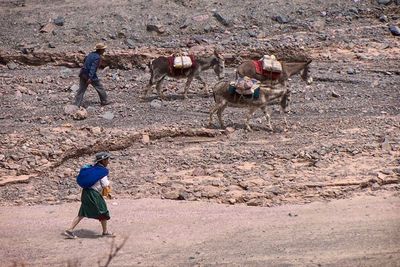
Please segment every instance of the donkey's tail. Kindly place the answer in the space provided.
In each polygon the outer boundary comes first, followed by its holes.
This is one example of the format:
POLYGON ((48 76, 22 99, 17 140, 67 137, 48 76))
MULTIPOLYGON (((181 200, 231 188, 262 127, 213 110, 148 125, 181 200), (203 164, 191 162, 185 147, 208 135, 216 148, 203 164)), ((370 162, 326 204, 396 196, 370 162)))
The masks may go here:
POLYGON ((152 61, 149 61, 148 65, 150 72, 151 76, 149 81, 149 85, 153 85, 153 78, 154 72, 153 74, 152 62, 154 61, 150 60, 152 61))
POLYGON ((216 99, 215 90, 214 89, 212 91, 214 100, 216 103, 216 99))

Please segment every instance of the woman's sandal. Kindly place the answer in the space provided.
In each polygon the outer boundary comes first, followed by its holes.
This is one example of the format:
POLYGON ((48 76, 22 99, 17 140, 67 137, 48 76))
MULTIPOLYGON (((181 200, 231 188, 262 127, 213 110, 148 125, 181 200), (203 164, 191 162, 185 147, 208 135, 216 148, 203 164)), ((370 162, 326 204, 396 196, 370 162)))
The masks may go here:
POLYGON ((103 235, 101 236, 106 237, 115 237, 115 234, 111 232, 106 232, 101 234, 103 235))
POLYGON ((69 239, 74 239, 78 237, 73 233, 73 232, 69 230, 65 230, 63 234, 65 236, 69 239))

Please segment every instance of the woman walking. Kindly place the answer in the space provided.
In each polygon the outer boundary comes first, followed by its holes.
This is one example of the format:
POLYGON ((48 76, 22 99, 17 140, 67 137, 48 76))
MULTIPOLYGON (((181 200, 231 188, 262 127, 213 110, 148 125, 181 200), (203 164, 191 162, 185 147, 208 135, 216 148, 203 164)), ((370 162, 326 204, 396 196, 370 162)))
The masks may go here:
POLYGON ((102 227, 102 236, 112 237, 116 236, 107 230, 107 221, 111 218, 105 201, 103 196, 111 198, 110 191, 111 193, 110 183, 108 177, 109 172, 107 168, 111 154, 107 152, 100 152, 95 155, 94 165, 86 165, 81 169, 77 179, 78 184, 83 188, 81 198, 81 206, 77 217, 73 220, 71 226, 63 234, 69 238, 74 238, 78 237, 73 232, 73 231, 80 221, 85 217, 99 220, 102 227))

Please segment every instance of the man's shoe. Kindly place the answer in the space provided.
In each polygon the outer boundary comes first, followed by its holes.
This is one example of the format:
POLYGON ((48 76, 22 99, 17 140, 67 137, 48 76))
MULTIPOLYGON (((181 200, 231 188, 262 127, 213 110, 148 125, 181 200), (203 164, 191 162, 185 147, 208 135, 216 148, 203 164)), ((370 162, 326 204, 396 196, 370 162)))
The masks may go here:
POLYGON ((112 104, 112 102, 110 101, 104 101, 106 102, 101 102, 101 106, 104 106, 112 104))

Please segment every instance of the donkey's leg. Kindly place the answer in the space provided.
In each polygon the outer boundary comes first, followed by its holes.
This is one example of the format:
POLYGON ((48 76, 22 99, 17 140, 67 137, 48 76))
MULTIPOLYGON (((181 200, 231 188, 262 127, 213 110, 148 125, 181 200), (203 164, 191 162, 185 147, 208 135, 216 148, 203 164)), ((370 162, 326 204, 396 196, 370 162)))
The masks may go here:
POLYGON ((150 82, 146 85, 144 93, 142 97, 147 97, 149 91, 152 87, 152 85, 150 82))
POLYGON ((164 80, 165 76, 163 76, 158 82, 157 80, 156 89, 158 94, 161 100, 164 100, 165 98, 165 97, 161 89, 161 86, 164 80))
POLYGON ((249 124, 249 120, 253 117, 253 115, 257 109, 259 107, 250 107, 249 112, 246 117, 245 123, 246 127, 246 128, 248 131, 252 131, 252 130, 249 124))
POLYGON ((271 124, 270 114, 269 114, 267 105, 266 104, 263 108, 262 106, 262 110, 264 114, 267 121, 267 124, 270 130, 273 131, 273 128, 271 124))
POLYGON ((222 102, 218 109, 217 114, 219 122, 220 122, 221 128, 225 129, 225 126, 222 120, 222 114, 225 109, 226 109, 227 105, 227 103, 226 102, 222 102))
POLYGON ((158 84, 159 81, 165 78, 163 77, 165 76, 159 77, 154 77, 156 76, 152 74, 148 84, 146 85, 145 90, 143 97, 146 97, 148 94, 150 90, 154 84, 158 84))
POLYGON ((218 104, 218 102, 210 109, 209 120, 209 126, 212 126, 212 122, 214 113, 224 104, 223 102, 219 102, 218 104))
POLYGON ((202 83, 203 87, 204 90, 206 95, 208 96, 209 94, 208 90, 208 86, 207 84, 200 75, 201 74, 198 74, 195 76, 197 80, 198 80, 202 83))
POLYGON ((188 88, 189 88, 191 83, 193 80, 194 76, 189 76, 186 82, 184 90, 184 98, 186 99, 188 98, 187 94, 188 92, 188 88))
POLYGON ((285 127, 284 131, 287 131, 288 125, 286 117, 286 113, 290 112, 290 108, 291 92, 290 88, 285 92, 281 98, 280 105, 280 113, 283 114, 284 121, 285 125, 285 127))

